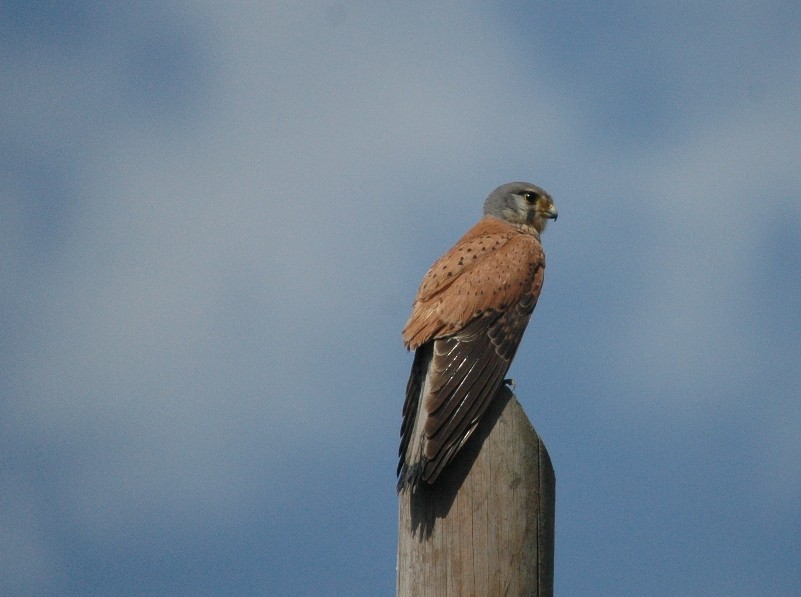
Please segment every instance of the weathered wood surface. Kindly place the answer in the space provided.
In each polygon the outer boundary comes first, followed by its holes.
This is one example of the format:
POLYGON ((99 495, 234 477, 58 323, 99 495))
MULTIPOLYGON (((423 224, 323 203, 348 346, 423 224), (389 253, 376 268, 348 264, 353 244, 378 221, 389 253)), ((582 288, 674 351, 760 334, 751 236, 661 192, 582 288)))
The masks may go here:
POLYGON ((416 492, 404 491, 399 496, 399 535, 397 565, 397 593, 398 597, 511 596, 551 596, 553 592, 553 569, 555 502, 555 476, 547 450, 512 393, 504 385, 498 393, 473 436, 433 486, 426 486, 416 492))

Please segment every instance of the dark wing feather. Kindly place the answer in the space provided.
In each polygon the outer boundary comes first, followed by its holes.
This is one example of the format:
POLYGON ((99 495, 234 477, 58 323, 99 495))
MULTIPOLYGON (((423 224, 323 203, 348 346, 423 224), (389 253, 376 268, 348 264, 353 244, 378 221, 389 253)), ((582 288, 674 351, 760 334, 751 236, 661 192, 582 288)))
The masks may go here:
POLYGON ((406 396, 402 412, 401 439, 399 450, 399 461, 396 474, 400 475, 405 461, 405 457, 412 435, 419 406, 419 398, 431 353, 433 343, 429 343, 416 350, 410 375, 407 383, 406 396))
POLYGON ((528 295, 505 313, 487 312, 470 322, 463 331, 453 336, 433 341, 433 354, 428 371, 431 391, 424 399, 423 406, 428 414, 424 430, 427 440, 425 450, 426 461, 422 476, 425 481, 432 483, 469 437, 502 384, 529 320, 536 298, 528 295))

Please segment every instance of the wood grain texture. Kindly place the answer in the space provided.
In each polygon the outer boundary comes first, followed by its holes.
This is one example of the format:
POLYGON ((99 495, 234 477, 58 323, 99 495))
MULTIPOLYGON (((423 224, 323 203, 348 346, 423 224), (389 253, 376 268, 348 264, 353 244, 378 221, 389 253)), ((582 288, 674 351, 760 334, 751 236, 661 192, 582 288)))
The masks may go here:
POLYGON ((433 597, 519 595, 549 596, 553 594, 553 568, 555 501, 555 477, 547 450, 512 393, 505 387, 501 387, 474 434, 433 486, 422 484, 415 491, 407 490, 399 493, 399 535, 397 569, 397 595, 405 597, 429 596, 433 597))

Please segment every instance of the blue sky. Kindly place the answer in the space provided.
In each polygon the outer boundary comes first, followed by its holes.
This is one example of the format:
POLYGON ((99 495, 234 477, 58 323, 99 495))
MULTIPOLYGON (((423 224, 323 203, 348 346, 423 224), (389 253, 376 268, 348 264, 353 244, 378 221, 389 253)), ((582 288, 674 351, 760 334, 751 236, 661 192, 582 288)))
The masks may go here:
POLYGON ((552 193, 561 217, 543 236, 549 263, 543 293, 511 372, 519 399, 548 446, 557 474, 556 592, 561 595, 789 595, 801 586, 801 43, 801 9, 793 2, 611 3, 594 9, 575 3, 191 3, 9 2, 0 9, 0 404, 0 593, 26 595, 383 595, 394 593, 396 525, 395 466, 400 411, 410 360, 399 339, 418 283, 430 264, 478 219, 484 197, 502 182, 528 179, 552 193))

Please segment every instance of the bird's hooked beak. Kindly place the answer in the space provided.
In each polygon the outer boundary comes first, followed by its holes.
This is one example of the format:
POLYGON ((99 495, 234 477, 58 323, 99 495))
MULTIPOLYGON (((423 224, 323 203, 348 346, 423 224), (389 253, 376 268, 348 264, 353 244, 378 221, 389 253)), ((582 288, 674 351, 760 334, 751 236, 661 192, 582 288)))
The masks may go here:
POLYGON ((556 221, 558 216, 558 212, 555 206, 552 204, 547 210, 542 213, 545 218, 552 219, 556 221))

